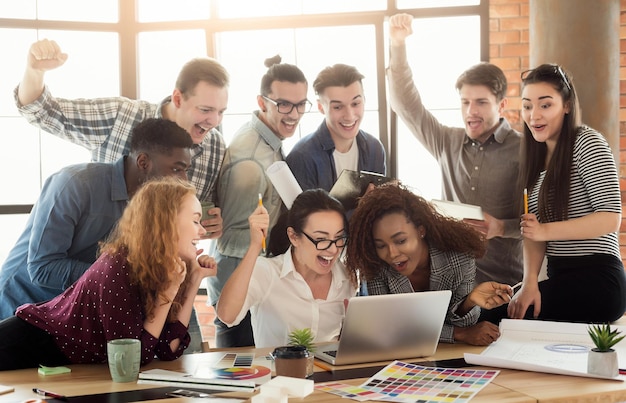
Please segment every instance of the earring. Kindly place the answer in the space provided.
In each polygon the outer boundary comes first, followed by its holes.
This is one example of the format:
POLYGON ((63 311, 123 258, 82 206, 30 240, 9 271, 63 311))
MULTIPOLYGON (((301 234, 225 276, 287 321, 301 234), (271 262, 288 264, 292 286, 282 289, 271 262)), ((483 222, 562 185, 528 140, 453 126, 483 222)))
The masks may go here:
POLYGON ((425 234, 421 234, 421 235, 422 240, 425 236, 425 234))

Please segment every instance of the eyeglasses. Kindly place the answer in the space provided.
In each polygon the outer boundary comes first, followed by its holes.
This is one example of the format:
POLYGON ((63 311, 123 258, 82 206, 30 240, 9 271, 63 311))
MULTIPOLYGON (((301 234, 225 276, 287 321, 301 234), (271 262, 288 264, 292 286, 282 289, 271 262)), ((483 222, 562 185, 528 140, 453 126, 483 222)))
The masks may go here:
POLYGON ((292 103, 287 101, 281 101, 275 100, 265 96, 261 95, 264 99, 270 102, 276 106, 279 113, 284 114, 290 114, 295 107, 297 112, 301 114, 309 111, 312 105, 310 101, 308 100, 303 101, 297 104, 292 103))
POLYGON ((551 74, 558 75, 559 77, 568 89, 570 91, 572 90, 571 86, 564 72, 560 66, 556 64, 549 64, 551 65, 541 66, 535 69, 528 70, 521 73, 521 79, 525 81, 532 72, 537 78, 549 76, 551 74), (545 68, 548 67, 549 69, 545 68))
POLYGON ((345 246, 347 242, 347 237, 343 236, 333 240, 326 239, 318 240, 314 239, 306 233, 302 232, 306 237, 308 239, 314 244, 317 250, 325 250, 330 249, 331 245, 335 244, 337 248, 341 248, 345 246))

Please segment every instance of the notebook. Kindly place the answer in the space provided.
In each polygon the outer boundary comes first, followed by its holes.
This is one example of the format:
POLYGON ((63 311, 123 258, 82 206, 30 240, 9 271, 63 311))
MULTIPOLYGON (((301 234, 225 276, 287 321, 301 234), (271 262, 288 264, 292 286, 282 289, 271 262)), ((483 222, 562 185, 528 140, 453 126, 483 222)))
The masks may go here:
POLYGON ((370 182, 376 186, 392 180, 392 178, 376 173, 364 171, 356 171, 344 169, 331 189, 329 194, 339 200, 347 211, 355 209, 359 198, 363 196, 370 182))
POLYGON ((317 358, 335 365, 340 365, 429 356, 435 353, 451 297, 451 290, 354 297, 350 299, 346 313, 340 338, 338 343, 321 346, 314 353, 317 358))

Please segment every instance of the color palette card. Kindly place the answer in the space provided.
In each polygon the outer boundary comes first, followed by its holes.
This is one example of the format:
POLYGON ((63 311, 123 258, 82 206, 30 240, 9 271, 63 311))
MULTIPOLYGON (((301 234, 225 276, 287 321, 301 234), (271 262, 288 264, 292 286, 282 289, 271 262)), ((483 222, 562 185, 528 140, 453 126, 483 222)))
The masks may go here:
POLYGON ((457 402, 467 402, 493 379, 500 372, 496 370, 480 370, 425 367, 414 364, 394 361, 358 387, 336 383, 331 383, 320 385, 316 389, 360 401, 372 400, 405 403, 411 402, 428 403, 457 402))

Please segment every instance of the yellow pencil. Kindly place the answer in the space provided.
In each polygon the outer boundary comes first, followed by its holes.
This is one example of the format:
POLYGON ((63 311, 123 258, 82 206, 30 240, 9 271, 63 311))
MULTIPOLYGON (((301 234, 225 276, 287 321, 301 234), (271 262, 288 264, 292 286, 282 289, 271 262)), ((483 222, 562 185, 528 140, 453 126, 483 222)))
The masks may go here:
POLYGON ((526 188, 524 188, 524 194, 523 192, 524 202, 524 214, 528 214, 528 193, 526 188))
MULTIPOLYGON (((266 241, 265 237, 263 237, 262 242, 262 253, 265 254, 266 252, 266 241)), ((263 206, 262 199, 262 195, 260 192, 258 195, 258 204, 261 208, 263 206)))
POLYGON ((314 361, 314 365, 324 370, 329 372, 333 372, 333 369, 330 367, 320 362, 318 361, 320 360, 315 359, 314 361))

